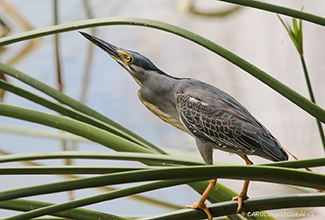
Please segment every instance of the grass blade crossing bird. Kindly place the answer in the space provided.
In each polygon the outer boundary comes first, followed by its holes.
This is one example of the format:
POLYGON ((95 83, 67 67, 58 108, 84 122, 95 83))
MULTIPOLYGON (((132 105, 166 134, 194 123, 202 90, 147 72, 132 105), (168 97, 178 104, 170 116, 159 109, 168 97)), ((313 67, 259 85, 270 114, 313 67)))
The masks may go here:
MULTIPOLYGON (((272 161, 281 161, 288 160, 288 155, 281 146, 278 140, 237 101, 231 96, 225 92, 213 86, 197 80, 189 78, 179 78, 171 76, 159 69, 147 58, 136 52, 117 47, 101 39, 83 32, 80 32, 83 36, 102 49, 107 53, 131 75, 140 86, 138 95, 142 103, 153 113, 164 121, 189 134, 194 137, 198 148, 201 155, 207 165, 213 165, 213 149, 217 149, 228 152, 237 154, 244 159, 247 165, 254 164, 248 159, 247 155, 256 155, 272 161)), ((217 179, 213 179, 210 183, 199 201, 190 206, 186 208, 203 209, 211 220, 212 217, 207 207, 205 202, 209 194, 216 184, 217 179)), ((245 181, 242 192, 232 200, 238 200, 238 211, 241 210, 243 201, 248 198, 247 192, 249 181, 245 181)))

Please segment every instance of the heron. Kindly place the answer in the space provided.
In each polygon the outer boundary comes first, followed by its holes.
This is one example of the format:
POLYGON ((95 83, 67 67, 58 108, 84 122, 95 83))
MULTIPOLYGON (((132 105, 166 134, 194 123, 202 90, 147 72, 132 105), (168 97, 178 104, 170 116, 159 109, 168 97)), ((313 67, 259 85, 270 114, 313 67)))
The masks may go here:
MULTIPOLYGON (((194 137, 198 149, 206 165, 213 165, 213 149, 221 150, 239 155, 245 161, 248 166, 254 164, 248 157, 248 155, 255 155, 273 161, 283 161, 288 160, 288 155, 277 139, 242 105, 234 98, 222 90, 214 86, 198 80, 190 78, 181 78, 172 76, 159 69, 151 60, 137 52, 121 48, 107 42, 97 37, 91 35, 84 32, 80 32, 83 36, 103 50, 107 53, 132 76, 139 86, 138 96, 142 103, 154 114, 164 121, 185 132, 194 137)), ((212 216, 206 204, 207 198, 217 183, 217 179, 212 179, 204 192, 198 202, 185 208, 202 209, 207 215, 209 220, 212 220, 212 216)), ((249 184, 249 180, 245 180, 240 194, 232 199, 238 201, 238 212, 242 209, 243 201, 248 199, 247 193, 249 184)))

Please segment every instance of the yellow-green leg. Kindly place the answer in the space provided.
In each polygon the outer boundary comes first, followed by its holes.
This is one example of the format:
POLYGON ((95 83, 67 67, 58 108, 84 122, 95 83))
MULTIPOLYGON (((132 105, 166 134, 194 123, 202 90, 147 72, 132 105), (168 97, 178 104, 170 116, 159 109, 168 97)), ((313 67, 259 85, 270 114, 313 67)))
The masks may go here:
MULTIPOLYGON (((238 210, 239 212, 242 208, 243 201, 249 198, 247 195, 248 188, 250 180, 249 182, 247 179, 244 183, 242 190, 238 196, 232 198, 233 201, 237 200, 238 202, 237 212, 238 210)), ((250 161, 246 155, 239 155, 245 160, 247 166, 248 165, 253 165, 253 162, 250 161)))
POLYGON ((186 208, 197 209, 202 209, 207 215, 209 220, 212 220, 213 218, 205 202, 208 197, 210 193, 216 185, 217 181, 215 178, 214 180, 210 180, 210 182, 208 186, 202 195, 198 203, 195 203, 191 206, 186 206, 186 208))

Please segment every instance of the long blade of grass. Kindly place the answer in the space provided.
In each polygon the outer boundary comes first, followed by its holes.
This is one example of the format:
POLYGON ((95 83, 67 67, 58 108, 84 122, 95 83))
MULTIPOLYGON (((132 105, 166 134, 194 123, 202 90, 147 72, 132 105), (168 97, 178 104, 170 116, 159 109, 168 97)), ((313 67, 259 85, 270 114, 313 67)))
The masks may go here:
POLYGON ((78 135, 95 142, 115 150, 122 151, 135 152, 152 153, 154 152, 150 150, 116 135, 82 122, 64 117, 34 110, 18 107, 0 103, 0 115, 28 121, 41 124, 62 130, 66 131, 73 134, 78 135))
POLYGON ((28 160, 35 160, 58 159, 84 159, 117 160, 126 160, 148 162, 154 162, 162 164, 192 165, 204 165, 203 161, 199 160, 190 160, 186 158, 174 157, 176 156, 162 155, 145 153, 115 152, 111 152, 77 151, 54 151, 52 152, 38 152, 18 154, 6 155, 0 156, 0 163, 13 162, 28 160))
POLYGON ((231 3, 235 4, 254 8, 259 9, 270 12, 274 12, 274 13, 286 15, 292 17, 293 17, 304 20, 323 26, 325 26, 325 18, 308 13, 300 11, 285 7, 272 4, 259 1, 251 0, 217 0, 219 1, 231 3))
MULTIPOLYGON (((38 152, 18 154, 6 155, 0 156, 0 163, 13 162, 29 160, 35 160, 58 159, 94 159, 99 160, 125 160, 138 161, 146 163, 152 162, 164 164, 187 165, 204 165, 204 162, 202 160, 190 159, 187 158, 185 159, 178 156, 163 155, 143 153, 117 152, 105 152, 83 151, 55 151, 51 152, 38 152)), ((295 168, 316 167, 325 166, 325 158, 317 158, 313 159, 308 159, 302 160, 288 161, 255 165, 253 166, 271 166, 280 167, 295 168)), ((219 165, 230 165, 227 163, 223 163, 221 160, 216 163, 219 165)))
MULTIPOLYGON (((300 56, 300 58, 302 65, 304 73, 305 79, 307 86, 310 98, 310 99, 313 103, 317 103, 316 102, 313 91, 311 84, 309 75, 308 73, 306 64, 303 53, 301 53, 300 56)), ((325 137, 322 125, 319 119, 316 118, 316 121, 320 136, 324 151, 325 151, 325 137)))
MULTIPOLYGON (((110 131, 114 133, 125 137, 129 139, 132 137, 137 140, 137 143, 142 143, 142 145, 148 148, 153 149, 162 154, 166 154, 166 153, 149 142, 127 129, 108 118, 72 98, 57 90, 21 72, 10 66, 0 63, 0 70, 9 75, 16 78, 21 81, 39 90, 52 97, 58 101, 80 112, 95 118, 104 123, 107 123, 110 131)), ((10 84, 2 81, 2 86, 6 86, 6 88, 24 97, 24 93, 22 89, 14 88, 10 88, 10 84)), ((40 100, 40 101, 36 103, 42 104, 46 104, 46 100, 42 99, 38 96, 38 97, 29 92, 27 97, 33 99, 33 101, 40 100)), ((57 109, 61 108, 56 104, 55 104, 57 109)), ((53 104, 54 102, 50 103, 53 104)))
POLYGON ((325 159, 324 157, 322 158, 308 159, 302 160, 288 161, 272 163, 262 164, 256 165, 259 166, 271 166, 280 167, 295 168, 299 168, 314 167, 325 166, 325 159))
POLYGON ((325 175, 316 173, 286 168, 261 166, 217 166, 202 166, 180 167, 174 167, 154 169, 108 174, 100 176, 86 178, 46 184, 5 191, 0 192, 0 201, 24 197, 28 196, 52 193, 63 191, 72 190, 109 185, 128 183, 145 181, 166 180, 189 179, 208 179, 221 178, 258 181, 287 184, 325 190, 325 175))
MULTIPOLYGON (((86 99, 88 94, 89 82, 91 71, 90 71, 93 61, 95 45, 91 43, 89 43, 88 46, 86 54, 87 54, 87 58, 85 60, 84 68, 82 80, 83 80, 82 85, 82 87, 80 93, 80 97, 79 99, 81 103, 85 103, 86 99)), ((83 0, 83 6, 86 13, 87 19, 90 19, 94 17, 89 3, 91 3, 89 1, 85 0, 83 0)), ((93 27, 90 31, 92 35, 96 35, 96 29, 94 28, 93 27)))
POLYGON ((58 103, 54 102, 42 97, 35 94, 27 90, 22 89, 0 79, 0 88, 13 93, 48 108, 61 114, 97 127, 122 137, 137 144, 141 145, 147 148, 158 152, 162 152, 162 150, 156 147, 151 144, 149 145, 148 143, 138 139, 138 138, 130 133, 120 129, 114 126, 114 124, 109 124, 88 115, 84 114, 80 112, 64 106, 58 103))
POLYGON ((36 210, 29 211, 28 213, 21 214, 11 217, 5 219, 7 220, 12 220, 29 219, 41 216, 74 208, 111 200, 135 194, 145 192, 177 185, 190 182, 199 181, 203 178, 199 179, 192 178, 190 179, 183 179, 159 181, 144 184, 136 186, 129 187, 98 195, 76 200, 54 205, 48 207, 40 208, 36 210))
MULTIPOLYGON (((302 194, 297 194, 281 196, 275 196, 267 198, 252 198, 248 200, 244 201, 242 214, 253 219, 258 218, 278 217, 290 217, 296 218, 309 217, 315 217, 316 212, 298 212, 292 211, 292 216, 284 216, 283 212, 281 216, 281 211, 277 212, 269 212, 269 214, 265 212, 255 212, 261 210, 268 210, 277 209, 305 207, 320 207, 325 206, 325 194, 317 193, 306 193, 302 194)), ((198 210, 192 210, 185 209, 166 213, 149 217, 140 218, 136 220, 164 220, 187 219, 200 219, 205 217, 203 213, 198 210)), ((238 205, 236 201, 228 201, 230 202, 225 202, 213 204, 208 206, 211 213, 214 217, 217 217, 227 215, 233 213, 237 206, 238 205)), ((289 210, 288 214, 291 212, 289 210)))
POLYGON ((74 174, 104 174, 122 172, 139 170, 152 169, 157 169, 160 167, 148 166, 91 166, 65 165, 63 166, 25 166, 21 167, 17 166, 13 167, 0 167, 0 175, 45 175, 43 174, 51 175, 74 174))
POLYGON ((49 129, 32 128, 27 126, 21 126, 5 124, 0 124, 0 132, 2 133, 6 133, 18 135, 34 136, 40 138, 57 139, 69 141, 80 142, 86 142, 91 143, 90 141, 84 138, 65 132, 49 129))
MULTIPOLYGON (((69 219, 77 219, 98 220, 128 220, 128 219, 110 214, 108 214, 101 212, 95 211, 88 209, 78 208, 76 208, 72 210, 59 212, 51 214, 53 216, 61 217, 69 219)), ((4 209, 20 211, 24 211, 25 212, 53 205, 55 204, 46 202, 30 200, 22 199, 14 199, 16 200, 11 200, 3 202, 0 202, 0 208, 4 209)))
MULTIPOLYGON (((55 61, 57 73, 57 80, 58 90, 62 92, 63 91, 63 87, 62 74, 62 67, 60 57, 60 38, 59 34, 55 34, 54 39, 55 61)), ((58 25, 59 21, 58 14, 58 2, 57 0, 53 0, 54 18, 54 25, 58 25)))
MULTIPOLYGON (((0 162, 13 162, 22 160, 41 159, 64 159, 69 158, 78 159, 82 158, 87 159, 133 160, 143 162, 150 162, 174 164, 178 164, 197 165, 197 164, 171 157, 168 158, 164 155, 160 155, 136 153, 118 153, 96 152, 95 154, 92 152, 84 152, 66 151, 64 152, 29 153, 28 154, 16 155, 0 156, 0 162), (38 154, 35 156, 32 154, 38 154)), ((58 174, 104 174, 116 172, 122 172, 135 170, 154 169, 163 168, 163 166, 158 167, 156 166, 88 166, 43 166, 37 167, 31 166, 23 167, 0 167, 0 175, 8 175, 47 174, 53 175, 58 174)), ((270 166, 292 168, 300 168, 325 166, 325 158, 317 158, 319 159, 314 159, 282 162, 269 164, 253 165, 254 166, 270 166)), ((222 165, 218 163, 219 166, 222 165)))

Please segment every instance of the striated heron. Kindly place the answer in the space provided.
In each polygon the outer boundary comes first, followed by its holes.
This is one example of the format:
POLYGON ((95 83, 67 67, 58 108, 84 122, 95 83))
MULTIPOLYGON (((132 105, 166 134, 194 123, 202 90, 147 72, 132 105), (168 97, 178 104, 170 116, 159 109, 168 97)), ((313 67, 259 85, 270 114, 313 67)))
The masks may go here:
MULTIPOLYGON (((159 69, 147 58, 136 52, 120 48, 96 37, 83 32, 79 32, 86 38, 109 54, 115 60, 126 70, 127 70, 139 85, 138 95, 142 103, 153 113, 164 121, 189 134, 194 137, 198 148, 201 155, 207 165, 213 165, 213 149, 217 149, 236 154, 243 158, 248 166, 254 164, 248 159, 247 155, 256 155, 272 161, 281 161, 288 160, 288 155, 274 136, 255 118, 249 113, 250 112, 231 96, 225 92, 213 86, 195 79, 187 78, 179 78, 171 76, 159 69)), ((211 220, 212 217, 205 202, 209 194, 216 184, 217 179, 213 179, 210 183, 198 202, 185 208, 203 209, 211 220)), ((249 181, 245 180, 241 193, 232 200, 238 200, 238 206, 237 211, 241 210, 243 201, 248 198, 247 193, 249 181)))

